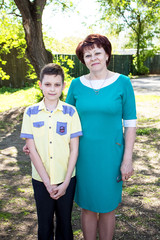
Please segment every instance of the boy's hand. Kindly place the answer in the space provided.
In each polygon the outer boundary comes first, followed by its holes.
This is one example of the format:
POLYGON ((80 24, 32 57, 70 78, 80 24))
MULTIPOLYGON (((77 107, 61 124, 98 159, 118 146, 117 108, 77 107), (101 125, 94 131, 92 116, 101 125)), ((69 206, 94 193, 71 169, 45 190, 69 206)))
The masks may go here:
POLYGON ((52 184, 48 184, 46 187, 46 188, 49 193, 51 197, 52 194, 56 194, 58 192, 55 190, 57 187, 57 185, 55 184, 50 185, 52 184))
POLYGON ((26 143, 23 147, 23 152, 27 155, 31 154, 30 153, 29 148, 28 149, 27 145, 26 143))
POLYGON ((65 195, 67 187, 69 186, 64 183, 63 183, 61 184, 54 189, 54 193, 50 194, 50 195, 53 199, 58 200, 61 196, 65 195))

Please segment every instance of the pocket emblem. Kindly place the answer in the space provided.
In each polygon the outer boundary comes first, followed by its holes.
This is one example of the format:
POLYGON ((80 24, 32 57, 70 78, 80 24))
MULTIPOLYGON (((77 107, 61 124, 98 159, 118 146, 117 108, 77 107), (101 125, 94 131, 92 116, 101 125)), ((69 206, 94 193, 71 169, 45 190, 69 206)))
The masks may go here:
POLYGON ((56 131, 59 135, 63 135, 67 134, 67 122, 57 122, 57 127, 56 131))

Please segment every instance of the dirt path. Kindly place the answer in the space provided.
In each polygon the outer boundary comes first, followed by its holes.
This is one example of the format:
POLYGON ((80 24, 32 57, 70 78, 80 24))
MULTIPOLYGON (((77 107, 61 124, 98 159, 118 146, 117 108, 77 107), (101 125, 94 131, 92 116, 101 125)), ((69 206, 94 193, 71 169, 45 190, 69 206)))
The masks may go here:
MULTIPOLYGON (((118 240, 122 239, 127 240, 138 240, 142 239, 152 240, 156 240, 160 239, 160 116, 159 99, 155 99, 152 101, 142 101, 137 103, 138 117, 138 133, 134 153, 134 161, 135 175, 128 182, 124 184, 123 197, 123 202, 116 211, 116 231, 114 239, 118 240)), ((0 239, 5 240, 36 240, 37 231, 36 212, 31 183, 31 171, 29 158, 23 154, 22 149, 24 142, 19 138, 20 130, 20 124, 22 117, 23 108, 19 109, 13 109, 0 115, 0 120, 4 122, 0 130, 0 167, 1 171, 0 176, 1 180, 0 191, 0 206, 1 210, 0 215, 0 239)), ((80 208, 74 205, 73 216, 73 226, 75 238, 78 240, 83 239, 80 224, 80 208)))

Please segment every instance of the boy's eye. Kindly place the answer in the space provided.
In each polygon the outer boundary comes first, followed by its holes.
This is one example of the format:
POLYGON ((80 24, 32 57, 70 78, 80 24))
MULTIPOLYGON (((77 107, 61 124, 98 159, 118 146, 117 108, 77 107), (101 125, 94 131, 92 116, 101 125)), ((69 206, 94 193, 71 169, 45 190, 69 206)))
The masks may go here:
POLYGON ((55 84, 56 88, 57 87, 61 86, 61 84, 55 84))
POLYGON ((50 86, 50 84, 48 83, 46 83, 45 86, 50 86))
POLYGON ((102 54, 100 52, 96 52, 95 55, 97 55, 102 54))

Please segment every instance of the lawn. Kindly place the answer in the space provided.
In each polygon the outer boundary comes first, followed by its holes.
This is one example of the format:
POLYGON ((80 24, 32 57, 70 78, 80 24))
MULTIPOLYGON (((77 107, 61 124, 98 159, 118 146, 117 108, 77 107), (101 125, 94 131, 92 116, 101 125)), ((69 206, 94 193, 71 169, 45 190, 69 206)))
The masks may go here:
MULTIPOLYGON (((123 200, 116 212, 116 230, 114 240, 138 240, 136 239, 156 240, 160 239, 160 113, 159 109, 160 97, 151 95, 136 95, 138 121, 137 124, 137 136, 134 151, 134 165, 135 173, 129 181, 123 184, 123 200)), ((0 239, 7 240, 32 240, 36 239, 37 231, 36 212, 31 183, 31 170, 29 158, 23 154, 22 149, 24 142, 19 138, 21 121, 23 112, 26 105, 34 103, 37 89, 29 88, 24 90, 18 90, 12 93, 0 94, 1 107, 0 118, 1 127, 0 128, 0 167, 1 171, 0 175, 1 179, 0 192, 0 239)), ((72 219, 75 240, 83 239, 80 224, 80 208, 74 203, 72 219)))

